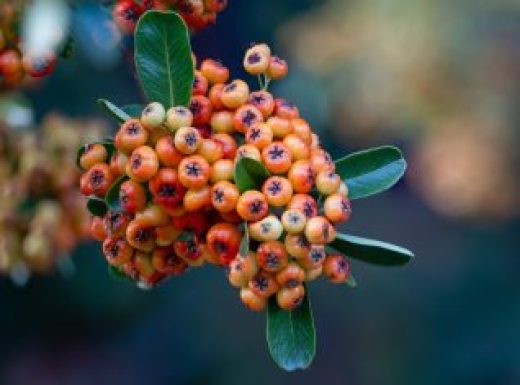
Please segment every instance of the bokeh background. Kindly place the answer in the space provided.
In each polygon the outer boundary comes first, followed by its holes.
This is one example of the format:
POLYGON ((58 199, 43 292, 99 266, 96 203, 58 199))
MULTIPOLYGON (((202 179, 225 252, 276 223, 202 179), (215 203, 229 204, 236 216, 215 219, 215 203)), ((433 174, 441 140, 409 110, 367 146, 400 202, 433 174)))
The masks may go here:
MULTIPOLYGON (((246 311, 221 271, 211 267, 196 270, 147 292, 110 277, 98 246, 84 241, 72 254, 72 265, 49 276, 32 276, 23 288, 6 278, 0 278, 0 384, 251 384, 395 384, 520 384, 519 176, 520 98, 520 3, 516 0, 485 1, 415 0, 283 0, 247 1, 231 0, 228 9, 219 16, 218 24, 193 36, 193 47, 199 57, 216 57, 231 67, 235 76, 245 76, 240 67, 242 54, 252 41, 265 41, 290 62, 290 77, 273 87, 274 92, 296 102, 334 155, 382 144, 395 144, 403 148, 410 165, 406 178, 392 190, 376 197, 355 201, 353 218, 343 230, 407 246, 416 253, 416 260, 406 268, 388 269, 353 262, 358 287, 354 290, 320 281, 311 287, 318 339, 317 356, 311 368, 303 372, 284 373, 271 362, 266 348, 264 315, 246 311)), ((95 104, 95 99, 102 96, 120 105, 142 101, 132 66, 131 41, 120 40, 109 22, 110 13, 96 2, 75 2, 71 25, 77 49, 73 59, 61 61, 53 75, 24 91, 23 96, 32 107, 37 124, 52 110, 73 118, 105 117, 95 104)))

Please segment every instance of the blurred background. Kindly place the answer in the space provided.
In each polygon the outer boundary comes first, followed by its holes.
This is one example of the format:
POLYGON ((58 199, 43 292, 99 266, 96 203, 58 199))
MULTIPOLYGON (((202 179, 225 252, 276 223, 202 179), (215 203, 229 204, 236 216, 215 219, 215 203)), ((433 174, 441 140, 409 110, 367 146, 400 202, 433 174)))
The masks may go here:
MULTIPOLYGON (((334 155, 383 144, 394 144, 403 148, 410 166, 405 179, 390 191, 373 198, 355 201, 353 218, 342 230, 410 247, 418 258, 406 268, 388 269, 353 262, 358 287, 354 290, 318 281, 311 289, 318 340, 316 360, 308 371, 284 374, 270 359, 265 344, 265 316, 245 310, 221 271, 211 267, 196 270, 148 292, 110 277, 98 245, 77 236, 51 253, 57 265, 44 274, 27 264, 0 278, 0 384, 235 384, 314 384, 324 380, 330 384, 520 384, 519 188, 520 86, 520 2, 516 0, 485 1, 415 0, 268 0, 260 2, 231 0, 227 9, 219 15, 217 24, 193 36, 193 46, 198 58, 220 58, 238 78, 245 76, 240 67, 242 55, 251 42, 269 42, 276 53, 289 60, 289 78, 273 86, 273 92, 296 103, 334 155)), ((59 61, 55 72, 41 81, 1 96, 2 137, 6 131, 19 140, 20 131, 40 139, 25 140, 28 154, 41 153, 50 134, 63 125, 77 130, 61 151, 82 135, 100 135, 116 128, 94 104, 102 96, 120 105, 143 101, 132 67, 131 40, 119 34, 110 21, 110 10, 96 2, 73 2, 70 27, 76 46, 73 58, 59 61)), ((12 195, 11 182, 19 173, 3 167, 22 155, 2 153, 2 194, 12 195)), ((16 230, 10 222, 2 225, 2 239, 16 230)))

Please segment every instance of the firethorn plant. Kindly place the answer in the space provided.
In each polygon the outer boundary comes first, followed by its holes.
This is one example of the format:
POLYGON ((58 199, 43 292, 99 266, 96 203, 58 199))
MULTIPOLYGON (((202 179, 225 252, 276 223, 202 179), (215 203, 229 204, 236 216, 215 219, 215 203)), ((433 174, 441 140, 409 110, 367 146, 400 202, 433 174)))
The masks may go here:
POLYGON ((334 162, 320 144, 319 138, 294 104, 270 94, 268 87, 271 81, 281 79, 288 73, 287 62, 273 55, 266 44, 256 44, 246 51, 243 63, 245 70, 260 79, 260 90, 252 91, 244 80, 230 78, 228 69, 215 60, 205 59, 198 65, 192 57, 188 30, 182 19, 174 12, 149 11, 138 21, 135 38, 135 57, 137 73, 145 94, 152 102, 135 113, 135 106, 119 108, 104 99, 99 102, 122 123, 114 139, 87 145, 78 152, 78 164, 84 169, 81 190, 87 196, 93 219, 93 236, 103 243, 103 251, 112 270, 131 277, 142 287, 152 287, 167 277, 182 274, 190 268, 208 263, 227 268, 229 283, 238 289, 240 300, 252 311, 267 311, 267 336, 269 351, 278 365, 287 370, 308 367, 315 355, 315 333, 309 296, 309 282, 324 277, 334 283, 356 286, 350 260, 357 259, 381 265, 404 265, 414 256, 409 250, 386 243, 340 233, 336 227, 352 216, 351 200, 379 193, 395 184, 405 172, 406 164, 399 150, 388 146, 355 153, 334 162), (103 218, 104 232, 99 229, 99 218, 103 218))

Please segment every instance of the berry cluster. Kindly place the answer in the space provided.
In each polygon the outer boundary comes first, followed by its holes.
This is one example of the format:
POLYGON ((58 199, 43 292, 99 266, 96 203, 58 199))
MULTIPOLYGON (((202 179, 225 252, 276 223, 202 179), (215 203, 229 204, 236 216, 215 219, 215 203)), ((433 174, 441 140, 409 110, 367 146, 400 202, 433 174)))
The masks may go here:
POLYGON ((15 281, 23 280, 29 272, 48 273, 54 269, 60 257, 68 255, 80 240, 87 238, 89 233, 89 216, 77 187, 80 174, 74 165, 77 147, 82 141, 95 139, 101 136, 101 130, 98 123, 79 122, 52 115, 46 118, 39 132, 14 130, 3 124, 0 128, 0 274, 10 274, 15 281), (84 134, 85 126, 90 130, 87 138, 84 134))
POLYGON ((114 138, 115 152, 111 157, 102 144, 87 145, 81 159, 81 167, 86 170, 81 179, 81 192, 87 196, 104 197, 116 180, 120 182, 119 197, 120 207, 92 220, 93 238, 103 242, 103 251, 109 263, 145 285, 153 285, 168 275, 180 275, 190 266, 199 266, 205 262, 227 267, 229 282, 240 289, 240 297, 246 306, 257 311, 264 309, 268 297, 275 295, 281 309, 294 309, 305 298, 304 282, 313 280, 323 274, 333 282, 345 282, 350 276, 350 264, 344 255, 328 252, 326 245, 336 237, 335 225, 350 219, 351 208, 346 185, 336 173, 330 155, 320 146, 318 137, 300 115, 297 107, 282 98, 274 98, 266 89, 270 81, 283 78, 288 70, 286 62, 272 54, 267 44, 257 44, 246 52, 243 65, 248 73, 259 76, 262 89, 251 93, 246 81, 237 79, 229 82, 229 70, 215 60, 205 59, 196 70, 189 108, 178 106, 166 110, 160 103, 151 103, 142 112, 140 119, 128 119, 119 129, 114 138), (244 157, 267 171, 260 188, 240 191, 236 169, 244 157))
POLYGON ((200 30, 216 22, 217 14, 224 10, 227 5, 228 0, 118 0, 113 9, 113 18, 115 22, 123 32, 129 34, 133 33, 138 20, 143 13, 149 10, 176 10, 190 28, 194 30, 200 30))
MULTIPOLYGON (((7 90, 15 88, 21 84, 27 74, 33 77, 42 77, 51 73, 54 69, 56 62, 56 55, 50 52, 46 54, 35 56, 22 52, 17 31, 17 24, 19 23, 20 13, 22 4, 17 7, 11 2, 7 2, 0 5, 0 90, 7 90)), ((20 2, 15 4, 24 3, 20 2)))

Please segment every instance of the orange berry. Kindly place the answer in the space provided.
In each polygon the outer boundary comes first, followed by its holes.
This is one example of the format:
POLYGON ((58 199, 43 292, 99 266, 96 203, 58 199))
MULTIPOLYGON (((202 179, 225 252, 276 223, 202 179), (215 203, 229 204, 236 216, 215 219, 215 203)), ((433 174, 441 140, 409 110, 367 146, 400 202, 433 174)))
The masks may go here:
POLYGON ((211 183, 216 183, 220 181, 230 181, 233 179, 234 165, 233 161, 229 159, 220 159, 211 165, 210 177, 211 183))
POLYGON ((290 122, 288 119, 282 118, 276 116, 272 116, 268 118, 266 123, 270 126, 273 132, 273 136, 276 138, 282 139, 289 134, 292 133, 292 127, 290 122))
POLYGON ((222 91, 220 99, 224 106, 228 108, 233 109, 237 108, 244 104, 247 100, 249 96, 249 87, 245 81, 237 79, 233 81, 224 87, 222 91))
POLYGON ((338 254, 328 255, 323 264, 323 273, 331 282, 336 283, 345 283, 350 276, 350 264, 344 255, 338 254))
POLYGON ((212 226, 208 231, 206 238, 209 251, 217 256, 221 265, 228 265, 234 259, 238 252, 241 239, 241 234, 234 225, 225 222, 221 222, 212 226))
POLYGON ((226 222, 228 222, 234 224, 238 224, 243 222, 242 218, 240 217, 236 211, 237 210, 232 210, 232 211, 225 213, 220 213, 220 217, 226 222))
POLYGON ((155 150, 157 154, 158 159, 161 165, 168 167, 177 167, 184 156, 181 152, 176 149, 174 137, 172 135, 168 135, 161 138, 156 142, 155 146, 155 150))
POLYGON ((233 121, 235 130, 241 133, 245 133, 249 128, 258 123, 263 122, 264 119, 262 113, 254 106, 249 104, 245 104, 236 109, 233 117, 233 121))
POLYGON ((264 118, 268 118, 272 113, 274 109, 274 99, 272 95, 268 92, 264 90, 259 90, 261 91, 256 91, 251 93, 248 100, 248 103, 256 107, 262 114, 264 118))
POLYGON ((237 149, 237 143, 235 139, 230 135, 226 133, 218 133, 212 135, 212 139, 222 144, 223 148, 223 157, 226 159, 234 159, 236 155, 237 149))
POLYGON ((193 115, 193 126, 201 126, 209 123, 210 121, 213 107, 211 101, 206 96, 200 95, 194 95, 191 99, 189 108, 193 115))
POLYGON ((301 266, 296 263, 291 261, 287 265, 277 272, 276 279, 280 287, 294 287, 300 285, 304 282, 305 278, 305 272, 301 266))
POLYGON ((211 164, 222 158, 224 154, 223 149, 223 145, 219 142, 212 139, 202 139, 201 145, 198 151, 198 153, 202 156, 211 164))
POLYGON ((336 235, 336 230, 325 217, 321 216, 315 216, 315 217, 308 219, 305 228, 304 232, 306 237, 310 243, 315 244, 326 244, 334 240, 336 235))
POLYGON ((342 181, 340 184, 340 186, 338 189, 337 193, 347 198, 349 193, 348 187, 346 183, 342 181))
POLYGON ((311 145, 312 141, 312 131, 308 123, 303 119, 299 118, 295 118, 290 121, 292 128, 292 132, 299 137, 309 146, 311 145))
POLYGON ((192 90, 192 95, 204 95, 207 93, 208 89, 208 81, 205 76, 201 72, 196 70, 195 72, 194 70, 194 80, 192 90))
POLYGON ((234 123, 234 115, 231 111, 225 110, 221 110, 223 111, 218 111, 213 113, 210 121, 210 125, 212 129, 215 133, 231 133, 235 132, 234 123))
POLYGON ((222 92, 225 87, 225 84, 220 83, 216 83, 218 84, 215 84, 210 88, 208 96, 212 105, 214 110, 220 110, 226 107, 224 105, 222 102, 221 98, 222 92))
POLYGON ((99 197, 104 197, 104 196, 110 187, 114 179, 111 173, 108 165, 104 163, 99 163, 89 168, 81 177, 80 182, 80 190, 82 194, 86 196, 91 195, 95 195, 99 197))
POLYGON ((211 191, 210 186, 206 185, 202 187, 195 189, 189 189, 186 193, 184 197, 183 203, 185 208, 187 212, 201 210, 211 205, 211 191))
POLYGON ((262 192, 265 196, 269 205, 276 207, 281 207, 287 205, 291 199, 293 194, 293 189, 290 181, 286 178, 278 176, 272 176, 267 179, 263 184, 262 188, 262 192))
POLYGON ((277 56, 271 56, 267 70, 267 75, 270 79, 277 80, 283 79, 287 75, 288 71, 288 66, 286 61, 282 59, 277 56))
POLYGON ((273 273, 278 271, 287 265, 288 261, 288 255, 284 245, 282 242, 274 240, 264 242, 259 245, 256 253, 258 265, 259 267, 268 272, 272 272, 273 273))
POLYGON ((292 103, 282 98, 276 98, 274 102, 275 104, 274 114, 279 117, 291 120, 291 119, 295 119, 299 117, 299 111, 297 107, 292 103))
POLYGON ((322 149, 315 149, 311 151, 311 165, 313 170, 316 174, 322 171, 330 171, 335 172, 335 166, 333 161, 329 153, 328 153, 322 149))
POLYGON ((327 170, 323 170, 317 174, 316 179, 316 187, 319 192, 324 195, 330 195, 334 193, 339 189, 341 182, 341 178, 339 175, 332 171, 327 170))
POLYGON ((294 160, 298 160, 307 159, 310 157, 310 148, 301 137, 294 133, 286 135, 283 142, 289 149, 294 160))
POLYGON ((177 276, 183 274, 186 270, 188 266, 186 262, 178 256, 175 253, 172 247, 158 247, 153 251, 152 258, 152 266, 158 271, 163 274, 168 275, 177 276))
POLYGON ((169 109, 166 114, 166 125, 170 131, 174 132, 181 128, 185 127, 189 127, 193 125, 193 115, 190 109, 183 106, 176 106, 169 109))
POLYGON ((264 164, 269 171, 274 174, 282 174, 287 172, 291 166, 292 162, 291 155, 289 149, 281 142, 273 142, 266 146, 262 151, 262 160, 264 164))
POLYGON ((303 212, 299 210, 293 209, 288 209, 282 214, 281 221, 284 228, 289 234, 296 234, 300 233, 304 230, 307 218, 303 212))
POLYGON ((250 190, 243 193, 238 199, 236 211, 244 220, 249 221, 259 221, 267 215, 269 210, 267 200, 264 194, 258 191, 250 190))
POLYGON ((340 223, 349 220, 352 214, 352 209, 351 204, 349 199, 337 193, 326 198, 324 204, 324 213, 328 220, 334 223, 340 223))
POLYGON ((157 227, 155 226, 164 226, 170 223, 170 218, 166 212, 159 206, 155 204, 151 204, 142 210, 136 213, 135 219, 138 219, 141 224, 157 227))
POLYGON ((98 163, 104 163, 108 158, 108 153, 104 145, 100 144, 89 144, 84 146, 84 152, 80 158, 80 165, 82 169, 86 170, 98 163))
POLYGON ((119 266, 131 260, 133 255, 134 251, 126 241, 121 237, 107 237, 103 242, 103 252, 109 264, 119 266))
POLYGON ((258 148, 255 146, 251 144, 244 144, 237 149, 237 153, 235 159, 236 162, 240 159, 245 157, 253 159, 259 161, 261 160, 261 154, 258 148))
POLYGON ((128 160, 126 168, 126 173, 130 178, 139 182, 145 182, 152 178, 157 172, 159 168, 159 163, 156 152, 150 146, 142 146, 135 149, 128 160))
POLYGON ((174 243, 174 250, 176 254, 190 265, 194 266, 198 266, 202 265, 204 261, 200 244, 198 237, 194 233, 186 239, 177 239, 174 243))
POLYGON ((262 298, 267 298, 274 294, 278 291, 279 287, 273 275, 262 270, 261 270, 249 281, 248 286, 251 291, 258 296, 262 298))
POLYGON ((219 62, 215 60, 210 59, 206 59, 201 62, 200 70, 207 79, 211 84, 220 83, 224 83, 228 80, 229 76, 229 70, 219 62))
POLYGON ((124 175, 126 171, 126 165, 128 158, 124 153, 120 152, 117 152, 111 156, 109 167, 110 165, 110 170, 113 176, 116 177, 124 175))
POLYGON ((134 258, 134 265, 139 277, 139 281, 140 287, 144 288, 148 288, 154 285, 160 281, 165 276, 157 271, 154 267, 152 263, 152 257, 150 254, 141 252, 136 252, 134 258))
POLYGON ((177 171, 173 168, 161 168, 154 177, 149 180, 148 186, 153 198, 154 203, 167 208, 172 208, 178 205, 182 201, 186 191, 185 187, 180 182, 177 171))
POLYGON ((261 241, 278 240, 282 235, 283 231, 283 227, 279 219, 274 215, 268 215, 260 221, 249 223, 248 228, 249 234, 251 238, 257 241, 261 241))
POLYGON ((317 204, 315 199, 309 195, 305 194, 294 194, 286 209, 293 209, 301 211, 308 219, 313 217, 318 214, 318 209, 317 204))
POLYGON ((276 297, 277 301, 279 307, 285 310, 290 311, 296 309, 302 302, 305 296, 305 289, 303 285, 299 285, 294 287, 285 287, 279 290, 276 297))
POLYGON ((202 138, 199 132, 196 128, 192 127, 182 127, 176 131, 174 141, 176 149, 180 152, 184 154, 192 154, 196 152, 200 147, 202 142, 202 138))
POLYGON ((101 242, 105 240, 108 236, 107 232, 103 223, 103 219, 99 217, 94 216, 91 220, 90 230, 90 234, 93 239, 101 242))
POLYGON ((245 139, 246 143, 251 144, 255 146, 261 150, 272 142, 273 138, 273 134, 272 130, 268 124, 264 123, 256 123, 247 129, 245 135, 245 139))
POLYGON ((249 252, 246 256, 237 255, 229 265, 228 279, 231 285, 235 287, 246 287, 248 283, 258 271, 255 254, 253 252, 249 252))
POLYGON ((148 131, 143 127, 138 119, 129 119, 122 125, 116 134, 114 139, 114 143, 117 149, 125 153, 130 153, 135 149, 146 144, 148 139, 149 135, 148 131))
POLYGON ((163 247, 172 245, 181 232, 173 227, 170 223, 168 225, 156 227, 156 244, 163 247))
POLYGON ((155 226, 147 224, 145 221, 136 218, 129 223, 126 232, 126 239, 129 244, 134 248, 138 250, 146 252, 150 252, 154 249, 155 245, 155 226))
POLYGON ((307 270, 313 270, 322 266, 324 261, 326 257, 326 251, 324 245, 312 244, 308 253, 297 261, 307 270))
POLYGON ((266 72, 269 65, 270 58, 271 52, 269 47, 265 44, 257 44, 247 50, 243 61, 243 65, 245 70, 250 74, 254 75, 258 75, 262 74, 266 72))
POLYGON ((135 213, 141 210, 145 207, 147 199, 145 190, 141 184, 135 181, 131 180, 127 180, 121 184, 119 194, 119 198, 122 206, 124 210, 130 213, 135 213))
POLYGON ((218 182, 212 186, 211 191, 211 202, 213 206, 217 211, 225 213, 235 210, 238 200, 240 194, 236 185, 230 182, 224 180, 218 182))
POLYGON ((129 223, 132 219, 131 214, 124 211, 109 211, 103 219, 103 223, 105 227, 107 233, 111 236, 123 236, 129 223))
POLYGON ((202 156, 198 155, 193 155, 183 158, 178 168, 179 178, 180 182, 186 187, 192 189, 198 189, 202 187, 208 183, 210 171, 210 166, 206 160, 202 156))
POLYGON ((303 234, 288 234, 284 241, 284 245, 289 255, 298 259, 306 257, 310 251, 310 244, 303 234))
POLYGON ((293 163, 288 173, 288 178, 295 192, 302 194, 307 194, 313 189, 315 181, 315 176, 313 171, 311 165, 310 161, 306 160, 298 160, 293 163))
POLYGON ((241 288, 240 292, 240 296, 241 300, 245 306, 249 309, 253 311, 257 311, 258 312, 264 310, 267 304, 266 298, 259 296, 249 288, 245 287, 246 288, 241 288))
POLYGON ((323 270, 323 266, 321 266, 317 268, 312 270, 307 270, 305 273, 305 281, 308 282, 312 281, 316 279, 320 276, 322 275, 323 270))

